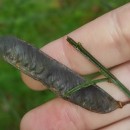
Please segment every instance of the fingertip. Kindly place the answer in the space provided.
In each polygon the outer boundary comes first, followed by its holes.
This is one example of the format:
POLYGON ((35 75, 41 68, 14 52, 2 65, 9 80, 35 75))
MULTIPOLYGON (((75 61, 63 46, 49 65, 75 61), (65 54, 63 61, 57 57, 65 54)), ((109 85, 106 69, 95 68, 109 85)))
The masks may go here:
POLYGON ((21 73, 22 80, 23 80, 26 85, 30 88, 34 90, 40 91, 46 89, 46 87, 40 82, 36 80, 35 80, 32 78, 28 76, 23 73, 21 73))

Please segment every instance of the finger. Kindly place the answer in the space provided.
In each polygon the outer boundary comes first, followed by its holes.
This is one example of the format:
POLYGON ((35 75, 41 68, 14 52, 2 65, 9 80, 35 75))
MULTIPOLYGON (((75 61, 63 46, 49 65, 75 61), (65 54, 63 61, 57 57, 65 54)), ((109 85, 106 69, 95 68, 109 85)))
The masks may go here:
POLYGON ((115 129, 120 130, 129 130, 130 128, 130 117, 128 118, 127 118, 118 122, 111 125, 105 128, 99 130, 117 130, 115 129))
MULTIPOLYGON (((87 50, 93 55, 102 63, 107 67, 112 67, 127 61, 130 59, 130 50, 129 52, 130 44, 130 40, 129 36, 130 28, 129 24, 130 22, 130 12, 129 14, 130 8, 130 4, 126 5, 107 14, 106 14, 99 18, 89 23, 75 31, 69 34, 69 36, 73 38, 77 41, 80 41, 87 50)), ((91 63, 87 60, 80 54, 68 44, 66 44, 66 37, 64 37, 52 42, 46 46, 41 49, 46 53, 64 64, 75 71, 81 74, 85 74, 97 71, 96 67, 91 63)), ((35 82, 34 81, 32 85, 32 79, 23 76, 23 80, 24 80, 26 84, 35 89, 42 89, 41 85, 35 84, 35 82)))
MULTIPOLYGON (((129 52, 130 44, 130 40, 129 36, 130 28, 129 24, 130 20, 130 4, 128 4, 111 12, 102 16, 95 20, 87 24, 75 31, 69 34, 68 35, 78 42, 81 42, 86 49, 93 55, 104 65, 107 67, 112 67, 127 61, 130 59, 130 50, 129 52), (123 20, 126 19, 128 20, 123 20)), ((93 65, 80 54, 71 46, 70 46, 66 40, 66 36, 64 37, 59 39, 53 42, 42 48, 42 50, 48 54, 48 55, 52 56, 59 61, 63 63, 67 66, 71 68, 81 74, 91 73, 94 71, 96 71, 96 67, 93 65)))
POLYGON ((46 89, 46 87, 40 82, 34 79, 33 79, 25 74, 23 73, 21 73, 21 75, 22 79, 27 86, 34 90, 40 91, 41 90, 46 89))
MULTIPOLYGON (((123 119, 130 116, 130 104, 127 105, 121 109, 118 109, 110 113, 104 114, 100 114, 92 112, 91 112, 71 103, 61 99, 55 99, 33 110, 26 114, 22 120, 21 125, 21 130, 36 130, 36 129, 40 130, 44 129, 47 130, 51 130, 51 129, 55 130, 59 129, 64 130, 91 130, 100 128, 106 126, 123 119)), ((112 72, 115 76, 116 75, 127 88, 130 89, 130 84, 129 80, 130 74, 130 62, 128 62, 113 69, 112 72)), ((117 100, 123 101, 127 101, 129 100, 127 96, 123 94, 123 92, 111 83, 107 83, 105 82, 101 84, 100 85, 100 86, 117 100)))
POLYGON ((125 118, 125 116, 130 116, 130 112, 129 111, 130 107, 128 107, 128 106, 119 111, 113 112, 111 114, 101 115, 95 114, 82 109, 76 106, 59 99, 56 99, 29 112, 23 117, 21 124, 21 130, 58 130, 56 129, 63 130, 90 130, 97 129, 106 125, 108 125, 119 120, 123 118, 125 118))

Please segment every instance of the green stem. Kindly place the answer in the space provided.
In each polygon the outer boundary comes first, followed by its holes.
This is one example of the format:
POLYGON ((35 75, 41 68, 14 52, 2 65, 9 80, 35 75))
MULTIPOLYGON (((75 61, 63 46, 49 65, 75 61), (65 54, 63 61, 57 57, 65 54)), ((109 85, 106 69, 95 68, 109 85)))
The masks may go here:
POLYGON ((65 93, 65 97, 74 93, 82 88, 86 88, 91 86, 89 85, 94 85, 98 83, 108 81, 108 78, 104 78, 100 79, 97 79, 89 81, 84 82, 84 83, 77 86, 71 89, 65 93))
POLYGON ((88 79, 92 80, 98 77, 99 76, 103 75, 102 74, 101 72, 95 72, 95 73, 84 75, 82 75, 84 78, 88 80, 88 79))
POLYGON ((130 98, 130 91, 116 78, 112 73, 111 74, 107 68, 106 68, 96 59, 86 50, 84 48, 80 43, 76 43, 72 38, 68 37, 67 36, 67 41, 75 48, 79 51, 86 57, 87 57, 87 59, 91 61, 93 63, 99 68, 101 72, 105 77, 109 78, 110 81, 116 85, 130 98))

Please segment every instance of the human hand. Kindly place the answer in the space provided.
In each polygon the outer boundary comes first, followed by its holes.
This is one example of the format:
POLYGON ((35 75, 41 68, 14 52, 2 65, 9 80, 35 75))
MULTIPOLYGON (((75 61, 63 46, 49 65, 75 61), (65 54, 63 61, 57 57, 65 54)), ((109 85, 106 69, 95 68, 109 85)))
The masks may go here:
MULTIPOLYGON (((69 34, 68 35, 77 41, 81 42, 86 49, 97 59, 106 67, 112 67, 112 73, 130 90, 130 84, 129 80, 130 74, 130 35, 129 37, 130 29, 130 4, 126 5, 100 17, 97 19, 87 24, 75 31, 69 34)), ((106 114, 100 114, 91 112, 82 108, 81 107, 66 101, 62 99, 57 98, 47 103, 42 105, 27 113, 23 118, 21 124, 21 130, 82 130, 89 130, 93 129, 108 130, 116 130, 114 129, 122 130, 126 130, 130 129, 130 123, 129 125, 130 117, 130 105, 126 105, 124 108, 116 110, 110 113, 106 114)), ((41 50, 45 52, 52 57, 56 59, 80 74, 87 74, 92 73, 97 71, 97 68, 80 54, 72 47, 68 44, 66 40, 66 36, 65 36, 49 44, 41 49, 41 50)), ((129 100, 118 87, 114 86, 113 84, 104 82, 105 83, 100 83, 100 87, 102 88, 116 99, 116 100, 125 101, 129 100)), ((42 90, 46 88, 38 82, 23 74, 23 79, 27 85, 33 89, 42 90)))

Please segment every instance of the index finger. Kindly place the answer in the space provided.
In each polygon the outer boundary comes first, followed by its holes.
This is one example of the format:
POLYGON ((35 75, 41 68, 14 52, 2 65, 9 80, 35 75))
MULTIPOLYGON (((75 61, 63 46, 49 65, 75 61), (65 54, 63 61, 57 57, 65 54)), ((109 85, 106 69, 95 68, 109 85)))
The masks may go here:
MULTIPOLYGON (((112 67, 118 65, 127 61, 130 59, 130 50, 129 52, 130 43, 129 45, 130 40, 129 36, 130 28, 129 24, 130 20, 130 12, 129 14, 130 8, 130 4, 128 4, 120 8, 115 10, 102 16, 91 22, 85 25, 80 28, 69 34, 68 35, 77 41, 81 42, 86 49, 105 66, 108 67, 112 67)), ((64 44, 68 41, 66 41, 66 36, 63 37, 53 42, 52 42, 46 46, 41 49, 41 50, 45 52, 52 57, 61 62, 73 70, 81 74, 86 74, 91 73, 98 70, 97 69, 92 63, 91 63, 87 60, 68 44, 64 44)), ((39 82, 36 83, 35 81, 28 77, 23 76, 24 81, 30 86, 35 89, 40 89, 44 86, 39 85, 39 82), (33 83, 32 85, 32 81, 34 81, 33 83)))

